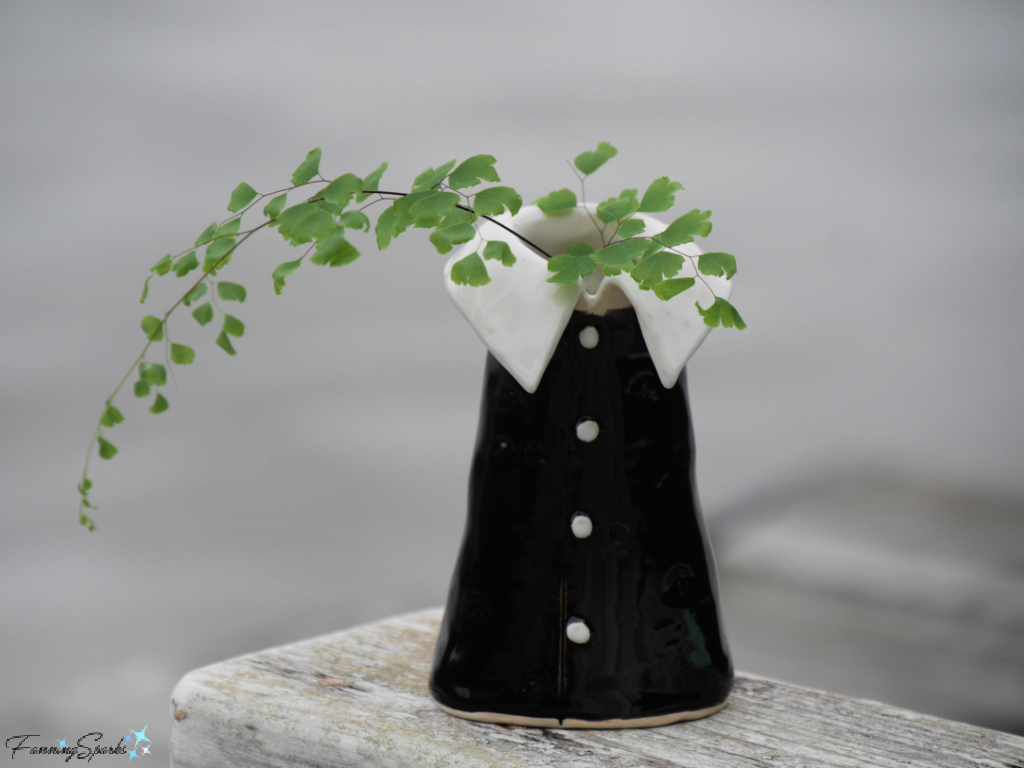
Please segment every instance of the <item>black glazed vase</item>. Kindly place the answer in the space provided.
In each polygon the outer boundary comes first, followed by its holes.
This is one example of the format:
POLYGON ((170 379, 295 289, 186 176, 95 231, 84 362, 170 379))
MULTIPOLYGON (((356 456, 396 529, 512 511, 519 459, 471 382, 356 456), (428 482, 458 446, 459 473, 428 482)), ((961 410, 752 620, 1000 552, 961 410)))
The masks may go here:
POLYGON ((693 437, 684 373, 670 389, 661 384, 634 309, 627 306, 599 316, 574 310, 534 393, 529 393, 490 353, 487 358, 479 427, 470 480, 468 518, 436 648, 429 688, 435 702, 450 713, 468 719, 549 727, 641 727, 703 717, 724 707, 733 685, 733 667, 721 621, 715 564, 695 494, 693 437))

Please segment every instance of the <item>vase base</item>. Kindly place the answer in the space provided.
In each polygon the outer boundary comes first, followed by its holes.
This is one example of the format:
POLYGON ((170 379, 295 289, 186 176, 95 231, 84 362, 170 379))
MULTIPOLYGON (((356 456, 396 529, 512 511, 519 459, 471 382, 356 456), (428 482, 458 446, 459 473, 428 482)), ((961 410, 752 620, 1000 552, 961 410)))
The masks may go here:
POLYGON ((702 709, 648 717, 594 721, 569 718, 564 719, 527 717, 508 714, 484 712, 469 712, 452 709, 432 699, 435 706, 450 715, 464 719, 492 724, 542 728, 585 729, 621 729, 659 727, 679 722, 701 719, 719 712, 727 705, 728 699, 720 704, 702 709))

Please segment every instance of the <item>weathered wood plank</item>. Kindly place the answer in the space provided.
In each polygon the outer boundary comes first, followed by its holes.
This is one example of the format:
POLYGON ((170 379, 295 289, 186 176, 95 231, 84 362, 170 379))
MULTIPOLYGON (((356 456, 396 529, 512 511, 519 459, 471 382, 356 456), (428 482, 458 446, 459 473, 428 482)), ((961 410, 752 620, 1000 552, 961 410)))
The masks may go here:
POLYGON ((693 768, 735 766, 930 767, 1024 768, 1024 738, 918 714, 889 706, 806 689, 748 675, 740 675, 728 708, 705 720, 652 729, 605 731, 512 728, 464 721, 446 715, 431 704, 426 684, 440 612, 435 610, 386 621, 219 663, 193 672, 180 681, 172 695, 171 762, 177 768, 233 766, 473 766, 573 766, 686 766, 693 768))

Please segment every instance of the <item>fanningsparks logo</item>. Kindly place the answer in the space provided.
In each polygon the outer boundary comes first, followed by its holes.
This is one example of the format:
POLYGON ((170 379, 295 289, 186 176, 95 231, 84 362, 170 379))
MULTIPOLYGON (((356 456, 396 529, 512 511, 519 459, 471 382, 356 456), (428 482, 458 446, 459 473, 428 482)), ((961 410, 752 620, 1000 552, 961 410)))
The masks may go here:
POLYGON ((152 743, 146 734, 148 725, 140 731, 129 730, 127 734, 121 735, 117 745, 107 747, 99 742, 104 738, 102 732, 91 732, 80 737, 73 745, 68 745, 67 738, 55 739, 56 746, 32 743, 31 739, 39 738, 38 734, 19 735, 8 738, 5 743, 5 747, 11 750, 12 759, 19 756, 19 752, 23 751, 28 755, 65 755, 65 763, 74 758, 90 762, 97 755, 126 755, 129 762, 149 754, 152 743))

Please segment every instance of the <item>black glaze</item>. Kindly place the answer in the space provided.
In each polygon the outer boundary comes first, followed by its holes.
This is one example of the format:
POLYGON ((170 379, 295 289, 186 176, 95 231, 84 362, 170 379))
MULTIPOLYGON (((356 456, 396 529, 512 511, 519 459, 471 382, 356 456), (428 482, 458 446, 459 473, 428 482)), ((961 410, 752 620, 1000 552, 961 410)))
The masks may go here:
POLYGON ((649 354, 633 309, 621 309, 600 317, 575 311, 535 394, 528 394, 490 353, 487 359, 480 421, 470 481, 468 520, 435 653, 430 689, 434 699, 451 709, 544 718, 596 720, 639 718, 703 709, 724 702, 732 688, 733 668, 720 618, 715 565, 695 496, 693 439, 684 375, 673 389, 663 388, 649 354), (566 623, 573 616, 585 620, 592 634, 588 643, 576 645, 565 636, 566 623), (574 537, 569 523, 577 511, 590 515, 594 532, 585 540, 574 537), (599 422, 600 436, 589 444, 576 439, 576 424, 587 417, 599 422), (585 349, 578 333, 591 324, 600 333, 597 348, 585 349))

